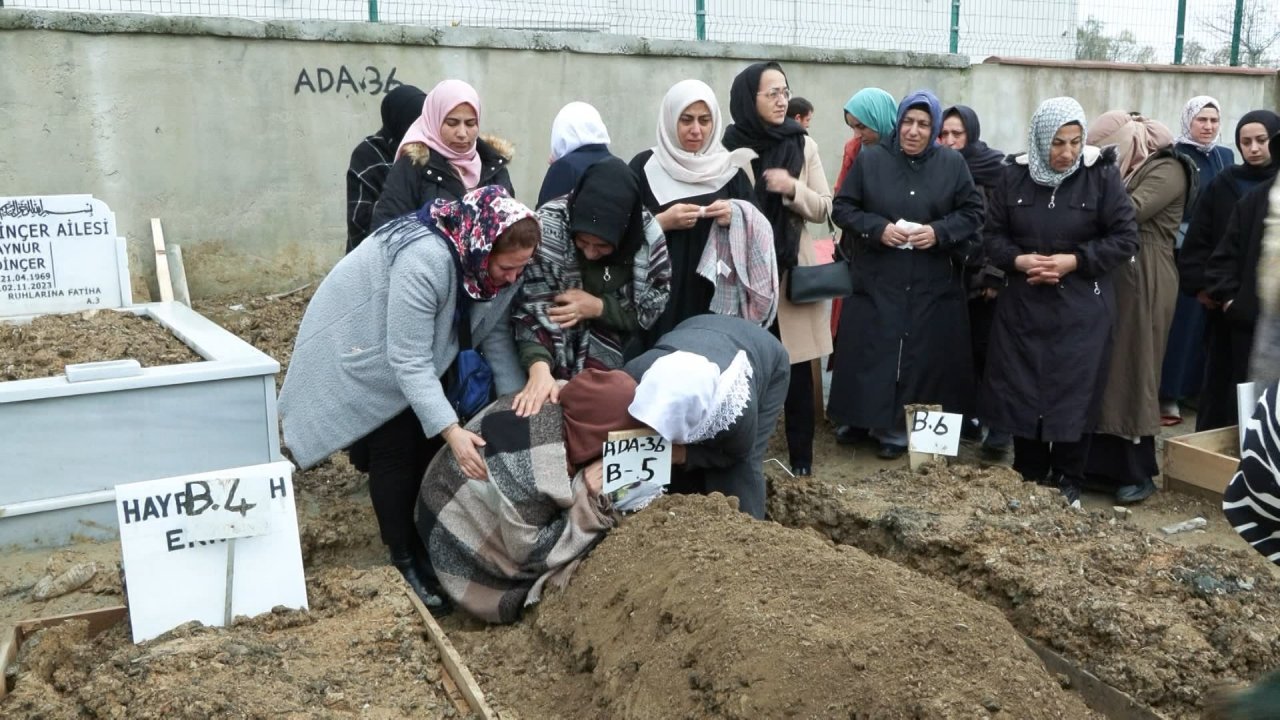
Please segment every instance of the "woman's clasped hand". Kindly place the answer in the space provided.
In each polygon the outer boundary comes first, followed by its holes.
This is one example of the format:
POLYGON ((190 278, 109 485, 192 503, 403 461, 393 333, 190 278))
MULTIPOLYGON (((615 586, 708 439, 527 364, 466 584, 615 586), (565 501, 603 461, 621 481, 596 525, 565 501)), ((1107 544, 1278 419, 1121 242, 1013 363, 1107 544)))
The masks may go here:
POLYGON ((1026 274, 1028 283, 1034 285, 1057 285, 1064 276, 1076 270, 1078 263, 1077 255, 1071 254, 1056 254, 1052 255, 1030 254, 1019 255, 1015 260, 1016 268, 1026 274))

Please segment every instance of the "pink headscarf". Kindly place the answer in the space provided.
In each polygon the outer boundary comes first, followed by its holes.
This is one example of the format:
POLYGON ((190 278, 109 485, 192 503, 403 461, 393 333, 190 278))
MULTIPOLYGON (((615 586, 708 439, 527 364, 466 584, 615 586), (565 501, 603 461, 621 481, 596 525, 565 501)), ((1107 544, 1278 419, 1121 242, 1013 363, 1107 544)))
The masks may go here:
POLYGON ((460 153, 451 149, 441 136, 440 129, 447 115, 459 105, 468 104, 475 110, 477 125, 480 121, 481 107, 477 91, 463 80, 443 80, 431 90, 424 102, 421 116, 412 124, 397 149, 396 160, 402 155, 406 146, 411 143, 423 143, 447 159, 460 175, 466 188, 470 190, 477 186, 480 178, 481 164, 475 144, 467 151, 460 153))
POLYGON ((1174 137, 1169 129, 1158 121, 1123 111, 1110 111, 1100 116, 1089 124, 1086 142, 1097 147, 1114 145, 1117 149, 1122 177, 1127 180, 1157 151, 1173 144, 1174 137))

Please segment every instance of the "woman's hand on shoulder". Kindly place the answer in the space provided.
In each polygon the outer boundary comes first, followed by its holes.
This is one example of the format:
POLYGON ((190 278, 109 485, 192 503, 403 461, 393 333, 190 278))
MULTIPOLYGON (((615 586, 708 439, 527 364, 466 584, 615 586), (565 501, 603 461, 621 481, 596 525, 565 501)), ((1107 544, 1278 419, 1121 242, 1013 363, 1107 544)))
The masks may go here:
POLYGON ((514 396, 512 407, 518 417, 529 417, 538 413, 546 402, 558 403, 561 384, 556 382, 552 375, 548 364, 544 361, 534 362, 529 369, 529 378, 523 389, 514 396))
POLYGON ((472 479, 483 479, 488 477, 487 468, 477 448, 484 447, 486 443, 479 435, 465 429, 455 423, 447 428, 441 433, 454 457, 466 477, 472 479))

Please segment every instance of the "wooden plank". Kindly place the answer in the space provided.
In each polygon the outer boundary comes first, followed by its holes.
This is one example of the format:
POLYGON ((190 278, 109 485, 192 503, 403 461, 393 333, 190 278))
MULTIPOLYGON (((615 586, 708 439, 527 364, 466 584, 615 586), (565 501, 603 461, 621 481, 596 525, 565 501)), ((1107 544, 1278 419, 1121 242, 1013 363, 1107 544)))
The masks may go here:
POLYGON ((165 243, 159 218, 151 218, 151 227, 155 252, 156 272, 161 302, 172 302, 174 297, 165 243))
POLYGON ((904 407, 905 425, 908 430, 908 464, 910 469, 915 470, 927 463, 938 462, 946 463, 945 456, 938 454, 910 451, 910 429, 913 425, 915 412, 920 411, 941 412, 944 408, 939 404, 911 404, 904 407))
POLYGON ((82 619, 88 621, 88 636, 93 637, 124 619, 127 612, 127 606, 112 606, 112 607, 20 621, 8 629, 0 642, 0 674, 6 678, 0 685, 0 700, 3 700, 11 689, 8 685, 6 670, 16 660, 19 649, 27 636, 39 630, 57 625, 69 620, 82 619))
POLYGON ((1234 474, 1239 461, 1235 454, 1237 429, 1233 426, 1166 439, 1164 446, 1163 474, 1169 489, 1177 490, 1189 487, 1200 488, 1212 496, 1220 497, 1234 474))
POLYGON ((439 663, 441 683, 448 698, 462 717, 470 715, 471 711, 469 705, 443 663, 439 663))
POLYGON ((1174 477, 1165 476, 1163 486, 1165 490, 1201 498, 1207 500, 1221 502, 1223 498, 1223 492, 1214 490, 1187 482, 1174 477))
POLYGON ((127 612, 127 607, 122 605, 87 611, 83 611, 48 617, 20 621, 15 625, 19 632, 19 639, 23 640, 28 635, 38 630, 57 625, 69 620, 83 619, 89 622, 88 632, 90 636, 94 636, 122 620, 127 612))
POLYGON ((496 715, 487 704, 483 693, 440 626, 414 591, 406 586, 405 591, 411 601, 417 609, 427 628, 429 636, 437 648, 448 673, 464 696, 472 711, 483 720, 496 720, 496 715))
POLYGON ((1071 687, 1078 691, 1087 706, 1110 720, 1163 720, 1161 716, 1141 704, 1128 695, 1102 681, 1091 673, 1081 668, 1046 646, 1022 634, 1023 640, 1040 659, 1050 673, 1060 673, 1065 675, 1071 680, 1071 687))

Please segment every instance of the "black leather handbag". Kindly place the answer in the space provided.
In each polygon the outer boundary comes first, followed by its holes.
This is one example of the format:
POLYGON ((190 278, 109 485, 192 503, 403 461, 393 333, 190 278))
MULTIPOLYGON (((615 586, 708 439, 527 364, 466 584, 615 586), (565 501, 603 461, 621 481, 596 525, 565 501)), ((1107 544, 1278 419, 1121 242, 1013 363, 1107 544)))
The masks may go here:
POLYGON ((843 252, 839 239, 835 238, 834 226, 828 221, 833 233, 834 258, 832 262, 818 265, 793 267, 789 272, 787 299, 794 304, 806 304, 846 297, 852 293, 852 265, 843 252))

